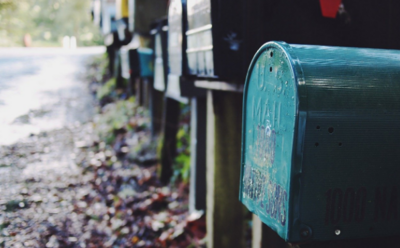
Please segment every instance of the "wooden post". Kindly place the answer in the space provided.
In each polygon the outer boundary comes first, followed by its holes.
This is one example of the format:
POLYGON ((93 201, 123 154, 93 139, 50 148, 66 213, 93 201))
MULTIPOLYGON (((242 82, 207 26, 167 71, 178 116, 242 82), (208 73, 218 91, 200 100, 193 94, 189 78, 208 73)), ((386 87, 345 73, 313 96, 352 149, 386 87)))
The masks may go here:
POLYGON ((191 164, 190 185, 189 208, 189 212, 192 212, 196 210, 205 210, 206 206, 206 134, 206 110, 207 106, 205 97, 191 98, 191 164))
POLYGON ((177 140, 176 138, 178 130, 179 123, 180 109, 180 103, 177 101, 167 97, 164 97, 164 108, 163 125, 162 129, 163 135, 161 153, 161 167, 160 180, 165 184, 169 183, 171 177, 173 173, 173 163, 176 156, 176 146, 177 140))
POLYGON ((143 98, 143 86, 142 79, 139 77, 138 76, 135 80, 135 86, 136 96, 136 100, 135 100, 138 106, 143 106, 144 103, 143 98))
POLYGON ((142 85, 143 89, 142 92, 143 102, 143 106, 149 109, 151 104, 151 90, 152 86, 150 82, 150 79, 147 78, 143 78, 142 81, 142 85))
POLYGON ((246 211, 243 205, 239 201, 240 163, 241 155, 242 94, 238 93, 218 91, 208 91, 207 96, 207 204, 206 213, 208 248, 240 248, 245 247, 245 240, 246 226, 245 215, 246 211))
POLYGON ((153 138, 159 135, 161 131, 162 124, 163 104, 163 92, 162 92, 155 90, 151 82, 150 86, 151 84, 149 91, 151 92, 150 97, 150 105, 151 125, 151 130, 152 136, 153 138))
POLYGON ((115 48, 114 46, 107 46, 107 51, 106 49, 108 56, 109 63, 108 66, 108 72, 110 76, 113 76, 114 74, 114 66, 116 53, 115 48))
POLYGON ((288 243, 287 243, 276 233, 274 231, 264 224, 262 222, 256 215, 253 215, 252 237, 252 248, 289 248, 294 247, 288 243))

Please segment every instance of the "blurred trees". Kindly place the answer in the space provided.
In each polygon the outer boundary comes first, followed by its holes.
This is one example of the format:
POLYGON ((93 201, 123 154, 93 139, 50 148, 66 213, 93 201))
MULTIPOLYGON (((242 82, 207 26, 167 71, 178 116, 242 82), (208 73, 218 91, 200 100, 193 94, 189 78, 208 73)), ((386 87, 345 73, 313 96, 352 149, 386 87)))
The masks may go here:
POLYGON ((0 0, 0 46, 23 46, 23 38, 25 34, 29 34, 32 38, 33 46, 60 46, 63 36, 76 36, 79 46, 102 44, 102 38, 97 27, 94 26, 91 20, 90 6, 91 0, 0 0))

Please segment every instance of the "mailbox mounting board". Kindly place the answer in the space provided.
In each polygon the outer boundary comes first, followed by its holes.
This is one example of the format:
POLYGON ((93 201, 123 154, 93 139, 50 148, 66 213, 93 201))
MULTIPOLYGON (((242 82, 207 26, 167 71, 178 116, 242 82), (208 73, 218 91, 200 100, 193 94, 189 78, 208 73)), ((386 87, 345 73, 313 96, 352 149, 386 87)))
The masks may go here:
POLYGON ((285 240, 292 242, 320 241, 400 235, 399 197, 400 189, 400 91, 400 51, 390 50, 300 45, 289 45, 283 42, 268 42, 256 54, 248 71, 244 93, 242 152, 240 200, 266 224, 276 231, 285 240))

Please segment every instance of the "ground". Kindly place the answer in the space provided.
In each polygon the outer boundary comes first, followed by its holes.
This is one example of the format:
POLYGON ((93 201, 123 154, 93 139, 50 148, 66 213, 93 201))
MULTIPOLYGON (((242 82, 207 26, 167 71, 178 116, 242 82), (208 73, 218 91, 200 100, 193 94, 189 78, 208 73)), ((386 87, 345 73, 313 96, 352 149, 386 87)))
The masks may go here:
POLYGON ((29 58, 11 53, 0 58, 0 71, 5 72, 9 81, 0 81, 0 113, 8 119, 1 123, 4 135, 15 133, 18 137, 18 141, 13 134, 3 141, 0 150, 0 247, 202 247, 205 233, 204 216, 197 212, 189 214, 187 210, 188 200, 188 184, 178 180, 168 185, 163 185, 158 181, 157 172, 158 166, 153 149, 145 149, 149 135, 146 112, 132 102, 113 103, 101 108, 96 107, 96 98, 92 97, 93 83, 86 80, 81 74, 81 69, 90 57, 87 51, 75 52, 75 56, 58 51, 44 55, 43 62, 27 63, 40 56, 34 51, 29 51, 34 54, 29 58), (127 118, 131 131, 117 134, 113 142, 105 142, 100 134, 104 134, 102 118, 107 115, 107 110, 121 105, 133 108, 132 116, 127 118), (33 79, 39 88, 30 88, 43 104, 37 104, 34 98, 31 105, 21 105, 18 113, 11 117, 14 98, 5 96, 13 96, 23 102, 21 95, 31 96, 27 91, 27 79, 33 79), (151 163, 139 164, 146 156, 151 163), (45 122, 58 123, 55 125, 39 125, 45 122), (59 71, 57 75, 50 76, 50 71, 59 71), (14 73, 8 68, 15 68, 14 73))

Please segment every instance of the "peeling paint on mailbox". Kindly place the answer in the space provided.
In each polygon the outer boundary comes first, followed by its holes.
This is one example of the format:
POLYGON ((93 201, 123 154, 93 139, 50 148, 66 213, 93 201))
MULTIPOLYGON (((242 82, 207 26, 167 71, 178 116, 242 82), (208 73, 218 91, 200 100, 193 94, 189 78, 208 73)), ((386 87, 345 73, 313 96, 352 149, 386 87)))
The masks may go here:
POLYGON ((290 242, 320 241, 400 235, 400 183, 398 179, 400 172, 400 51, 391 50, 299 45, 290 45, 283 42, 268 42, 259 49, 250 65, 244 89, 240 199, 243 204, 284 239, 290 242))

